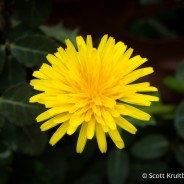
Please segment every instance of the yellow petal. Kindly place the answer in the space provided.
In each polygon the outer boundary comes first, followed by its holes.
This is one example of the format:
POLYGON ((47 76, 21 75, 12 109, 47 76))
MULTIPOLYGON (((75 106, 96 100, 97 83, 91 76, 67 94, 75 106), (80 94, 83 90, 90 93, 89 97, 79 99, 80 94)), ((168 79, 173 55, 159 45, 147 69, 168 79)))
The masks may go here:
POLYGON ((121 117, 116 118, 116 124, 120 126, 121 128, 127 131, 132 134, 135 134, 137 130, 132 124, 125 119, 120 116, 121 117))
POLYGON ((63 113, 63 114, 55 116, 55 117, 50 119, 42 124, 40 128, 41 128, 42 131, 45 131, 54 127, 57 125, 66 121, 69 119, 70 115, 69 115, 65 113, 63 113))
POLYGON ((126 108, 126 115, 130 116, 134 118, 142 120, 147 121, 149 120, 151 116, 147 113, 132 106, 125 104, 122 105, 126 108))
POLYGON ((89 99, 84 99, 82 100, 77 103, 76 104, 75 106, 79 108, 83 107, 89 104, 89 99))
POLYGON ((57 95, 57 100, 62 103, 68 103, 68 101, 70 98, 68 94, 61 94, 57 95))
POLYGON ((69 49, 71 53, 72 51, 72 55, 74 52, 76 55, 76 50, 74 46, 70 40, 68 39, 65 40, 68 50, 69 49))
POLYGON ((129 48, 120 59, 121 61, 119 62, 126 62, 131 56, 133 52, 133 49, 131 48, 129 48))
POLYGON ((132 104, 146 106, 150 106, 151 104, 151 102, 144 99, 138 99, 134 96, 136 95, 133 95, 129 97, 124 97, 120 99, 121 101, 132 104))
POLYGON ((96 106, 97 105, 102 105, 102 103, 100 97, 97 97, 93 99, 96 106))
POLYGON ((104 109, 102 109, 102 115, 107 126, 112 129, 115 130, 116 129, 116 125, 114 119, 109 112, 104 109))
POLYGON ((147 58, 142 58, 138 55, 130 59, 127 63, 127 69, 124 74, 127 74, 131 72, 147 61, 147 58))
POLYGON ((115 48, 114 46, 115 52, 113 60, 116 64, 116 61, 119 61, 119 58, 123 55, 126 50, 127 46, 122 42, 121 41, 117 43, 116 42, 115 48))
POLYGON ((48 112, 50 111, 48 110, 42 113, 38 116, 37 115, 36 121, 39 122, 46 120, 54 116, 48 112))
MULTIPOLYGON (((62 83, 58 81, 50 80, 46 80, 35 79, 31 80, 30 84, 35 87, 33 88, 41 91, 44 91, 48 93, 49 90, 54 92, 57 91, 57 94, 62 92, 63 91, 74 91, 72 90, 74 89, 69 86, 65 85, 62 83)), ((54 94, 56 93, 52 93, 52 95, 54 94)))
POLYGON ((111 107, 109 108, 115 107, 113 106, 117 103, 116 102, 114 99, 104 96, 101 97, 102 102, 105 107, 111 107))
MULTIPOLYGON (((73 92, 74 90, 72 86, 68 85, 65 84, 59 81, 53 81, 50 83, 50 87, 51 87, 62 90, 63 91, 69 92, 73 92)), ((48 83, 47 85, 49 85, 48 83)))
POLYGON ((109 131, 109 127, 106 125, 101 125, 102 128, 105 134, 106 133, 109 131))
POLYGON ((124 77, 123 82, 124 86, 126 84, 132 83, 131 82, 135 81, 140 78, 149 74, 153 73, 153 68, 151 67, 146 67, 148 68, 144 68, 138 69, 132 72, 124 77))
POLYGON ((107 41, 108 35, 104 35, 102 38, 98 47, 98 52, 100 56, 105 46, 107 41))
POLYGON ((95 129, 95 124, 96 122, 94 117, 93 116, 89 122, 88 121, 87 132, 87 137, 88 139, 92 139, 94 135, 95 129))
POLYGON ((115 39, 113 37, 109 37, 109 38, 106 43, 106 44, 103 49, 102 52, 101 57, 102 61, 103 71, 104 73, 104 69, 107 73, 108 70, 106 70, 107 68, 105 67, 109 67, 109 64, 112 64, 112 62, 110 62, 109 57, 111 58, 113 56, 113 52, 115 43, 115 39), (108 64, 107 63, 108 61, 108 64))
POLYGON ((70 40, 68 39, 65 40, 67 47, 65 50, 67 55, 68 62, 66 63, 69 69, 73 71, 77 71, 78 68, 77 67, 79 63, 76 50, 74 46, 70 40))
POLYGON ((126 109, 124 105, 119 103, 117 105, 116 103, 115 109, 120 113, 118 114, 126 115, 126 109))
POLYGON ((129 103, 138 105, 149 106, 151 105, 151 101, 158 101, 159 99, 159 98, 154 96, 142 94, 132 94, 130 95, 128 97, 128 95, 120 99, 122 101, 129 103))
POLYGON ((93 112, 98 116, 101 116, 101 110, 99 106, 95 105, 93 105, 92 108, 93 112))
POLYGON ((58 123, 54 123, 53 119, 54 118, 50 119, 42 124, 40 128, 42 130, 40 131, 45 131, 50 129, 57 125, 58 125, 58 123))
POLYGON ((87 122, 89 122, 91 119, 91 115, 92 117, 93 111, 90 109, 86 112, 84 120, 87 122))
POLYGON ((150 83, 148 82, 140 82, 142 83, 131 84, 124 86, 124 88, 126 92, 130 92, 130 91, 134 92, 134 93, 139 91, 139 92, 144 89, 148 87, 150 87, 150 83))
POLYGON ((40 98, 42 98, 45 94, 44 93, 40 93, 40 94, 35 95, 30 98, 29 101, 31 103, 38 102, 40 98))
POLYGON ((124 143, 118 131, 119 130, 109 130, 108 132, 111 138, 115 144, 119 149, 121 149, 125 147, 124 143))
POLYGON ((87 39, 86 43, 88 48, 93 48, 93 44, 91 35, 87 35, 87 39))
POLYGON ((97 122, 102 125, 105 125, 105 121, 104 121, 103 117, 99 116, 95 114, 94 115, 94 116, 97 122))
POLYGON ((64 72, 65 71, 66 73, 66 66, 63 62, 63 60, 60 54, 59 53, 60 52, 58 52, 54 54, 58 57, 53 56, 55 55, 50 54, 49 53, 46 57, 49 62, 54 66, 55 66, 59 67, 60 71, 60 72, 64 72))
POLYGON ((61 104, 61 103, 55 100, 51 101, 40 100, 39 103, 44 104, 45 104, 46 109, 47 108, 51 108, 56 106, 60 106, 61 104))
POLYGON ((114 108, 106 108, 108 112, 110 112, 113 117, 119 117, 120 115, 120 113, 114 108))
POLYGON ((89 110, 89 106, 85 106, 81 108, 79 108, 75 106, 72 108, 71 108, 69 112, 72 113, 76 112, 74 113, 77 115, 79 115, 85 113, 89 110))
POLYGON ((151 86, 150 86, 148 87, 147 87, 143 89, 138 90, 138 92, 155 92, 159 90, 155 87, 151 86))
POLYGON ((100 124, 96 123, 96 136, 98 145, 101 152, 104 153, 107 151, 107 147, 106 136, 100 124))
POLYGON ((65 51, 62 47, 60 47, 57 49, 63 61, 65 61, 65 64, 68 60, 67 55, 65 51))
POLYGON ((64 106, 54 107, 48 110, 49 113, 54 116, 55 115, 65 112, 69 109, 63 107, 65 107, 65 104, 64 106))
POLYGON ((34 77, 41 79, 49 79, 48 76, 39 71, 34 71, 33 74, 34 77))
POLYGON ((65 135, 68 128, 69 124, 68 122, 64 122, 56 131, 52 136, 49 142, 52 146, 54 145, 65 135))
POLYGON ((85 114, 78 114, 80 115, 73 114, 70 119, 69 123, 70 125, 76 127, 74 126, 79 126, 84 120, 85 114))
POLYGON ((79 51, 84 51, 86 49, 86 45, 84 40, 82 36, 77 36, 76 39, 77 46, 79 51))
POLYGON ((43 63, 40 69, 40 73, 41 72, 48 77, 55 80, 57 79, 59 80, 64 77, 61 75, 62 74, 58 72, 52 67, 47 64, 43 63))
POLYGON ((68 128, 67 133, 69 135, 73 135, 71 134, 75 133, 76 129, 77 131, 78 126, 74 126, 70 125, 68 128))
POLYGON ((81 127, 81 128, 78 139, 77 144, 77 145, 76 149, 77 153, 82 153, 86 144, 87 140, 87 134, 86 136, 87 132, 87 123, 83 123, 81 127))
MULTIPOLYGON (((55 52, 54 54, 56 57, 56 58, 60 60, 61 63, 62 59, 62 58, 59 52, 55 52)), ((58 62, 54 63, 51 65, 57 65, 58 62)), ((62 64, 64 64, 63 62, 62 64)))
POLYGON ((61 114, 60 114, 55 117, 54 122, 57 123, 61 123, 66 121, 70 119, 71 116, 72 115, 66 112, 61 114))

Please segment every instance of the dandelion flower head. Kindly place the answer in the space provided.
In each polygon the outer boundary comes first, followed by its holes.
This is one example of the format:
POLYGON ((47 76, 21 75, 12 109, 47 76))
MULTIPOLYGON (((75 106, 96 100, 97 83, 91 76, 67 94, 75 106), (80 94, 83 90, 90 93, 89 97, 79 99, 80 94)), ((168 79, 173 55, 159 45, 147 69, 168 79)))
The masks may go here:
POLYGON ((30 98, 31 103, 37 102, 44 105, 48 109, 36 118, 37 122, 45 121, 41 126, 41 130, 45 131, 58 125, 58 128, 49 141, 51 145, 55 145, 65 134, 72 135, 79 129, 79 134, 76 149, 79 154, 84 150, 87 140, 96 137, 99 149, 104 154, 107 150, 107 144, 106 135, 108 134, 116 146, 120 149, 124 148, 124 143, 118 130, 120 127, 132 134, 135 134, 137 130, 126 118, 128 116, 141 120, 149 121, 150 115, 143 111, 131 105, 150 106, 152 101, 158 101, 158 97, 152 96, 140 92, 152 92, 157 91, 157 87, 152 87, 149 82, 145 82, 135 83, 136 80, 153 72, 153 67, 137 68, 148 60, 138 55, 131 57, 133 50, 132 48, 127 49, 127 46, 121 41, 115 43, 115 39, 106 35, 103 36, 97 48, 93 48, 92 36, 88 35, 85 42, 81 36, 76 37, 77 49, 68 38, 66 41, 66 49, 59 47, 57 51, 54 55, 48 53, 47 58, 49 64, 43 63, 39 70, 34 72, 33 75, 36 79, 31 80, 30 84, 41 93, 30 98))

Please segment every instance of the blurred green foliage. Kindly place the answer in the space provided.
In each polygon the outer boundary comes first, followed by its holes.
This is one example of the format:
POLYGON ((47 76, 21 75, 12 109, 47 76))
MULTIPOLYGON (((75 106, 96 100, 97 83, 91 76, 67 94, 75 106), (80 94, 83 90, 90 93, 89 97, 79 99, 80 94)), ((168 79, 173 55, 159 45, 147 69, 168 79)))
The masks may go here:
MULTIPOLYGON (((116 184, 150 183, 150 180, 141 178, 143 173, 151 173, 181 172, 184 168, 184 102, 177 104, 165 104, 162 100, 158 103, 154 103, 150 108, 144 108, 142 109, 152 114, 152 119, 148 122, 139 121, 134 119, 128 119, 138 128, 138 132, 136 136, 131 135, 122 130, 121 133, 127 147, 123 150, 116 149, 112 142, 108 138, 108 150, 107 154, 102 155, 99 151, 96 144, 96 140, 89 141, 82 155, 76 154, 75 147, 78 135, 71 136, 65 136, 56 146, 52 147, 48 144, 48 138, 55 131, 41 132, 39 128, 40 124, 36 124, 35 117, 44 110, 42 106, 37 104, 29 104, 27 99, 35 93, 29 85, 32 72, 40 66, 43 62, 47 62, 45 57, 47 53, 54 53, 59 45, 63 44, 65 39, 69 38, 73 41, 79 31, 78 29, 72 30, 66 29, 60 22, 58 25, 50 27, 42 24, 48 19, 51 8, 51 2, 47 0, 43 2, 36 0, 9 0, 4 2, 7 6, 13 6, 15 11, 13 15, 10 19, 13 26, 7 31, 7 36, 2 39, 0 43, 0 146, 0 184, 8 184, 12 183, 25 184, 62 184, 66 183, 81 184, 116 184)), ((131 32, 143 38, 148 38, 161 37, 172 39, 179 35, 161 22, 168 16, 162 15, 159 19, 153 18, 146 19, 141 22, 133 23, 127 27, 131 32)), ((184 93, 184 62, 181 62, 175 76, 169 76, 164 79, 164 83, 167 88, 183 95, 184 93)), ((141 0, 139 2, 142 6, 148 4, 161 1, 155 0, 145 1, 141 0)), ((169 13, 170 18, 173 19, 177 16, 176 11, 169 13)), ((157 180, 157 183, 163 183, 163 181, 157 180)))

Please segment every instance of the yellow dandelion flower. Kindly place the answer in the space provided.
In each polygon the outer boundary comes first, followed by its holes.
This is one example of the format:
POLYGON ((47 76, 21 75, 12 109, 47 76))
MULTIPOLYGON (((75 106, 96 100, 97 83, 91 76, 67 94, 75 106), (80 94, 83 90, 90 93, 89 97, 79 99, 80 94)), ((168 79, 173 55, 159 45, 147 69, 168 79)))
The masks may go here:
POLYGON ((37 90, 42 92, 30 98, 31 103, 36 102, 43 104, 49 109, 36 118, 37 122, 45 121, 41 126, 41 130, 45 131, 59 125, 59 127, 50 139, 50 144, 55 145, 65 134, 72 135, 80 127, 76 150, 79 154, 83 151, 88 139, 92 139, 95 135, 100 151, 104 154, 107 150, 106 134, 108 134, 117 147, 120 149, 124 148, 124 143, 117 128, 118 126, 135 135, 137 129, 123 117, 128 116, 146 121, 150 119, 150 115, 130 105, 131 104, 146 106, 150 106, 152 101, 158 101, 158 97, 139 93, 142 92, 150 92, 157 91, 157 88, 150 86, 150 82, 145 82, 130 84, 142 77, 152 73, 154 68, 148 67, 136 69, 148 60, 146 58, 142 58, 138 55, 134 57, 130 58, 133 51, 132 47, 127 50, 127 46, 122 42, 115 43, 115 39, 106 35, 100 41, 98 48, 93 48, 92 38, 88 34, 86 41, 80 36, 76 37, 77 50, 68 38, 66 41, 66 49, 59 47, 57 52, 53 55, 48 53, 47 58, 50 64, 43 64, 39 70, 34 72, 33 75, 36 79, 31 80, 30 84, 37 90))

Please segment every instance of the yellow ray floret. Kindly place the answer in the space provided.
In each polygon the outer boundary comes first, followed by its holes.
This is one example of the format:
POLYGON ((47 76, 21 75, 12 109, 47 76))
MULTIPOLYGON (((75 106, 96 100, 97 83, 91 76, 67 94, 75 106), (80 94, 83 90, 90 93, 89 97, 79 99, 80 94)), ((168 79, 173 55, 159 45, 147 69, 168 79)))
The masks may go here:
POLYGON ((31 80, 30 85, 36 90, 40 91, 40 93, 31 97, 29 102, 33 103, 37 102, 46 106, 47 110, 39 115, 36 119, 37 122, 45 121, 41 126, 41 130, 45 131, 59 125, 59 127, 50 139, 50 144, 55 145, 65 134, 72 135, 79 129, 79 134, 76 149, 77 153, 82 153, 88 140, 92 139, 95 135, 100 151, 104 154, 107 150, 107 144, 106 135, 107 133, 119 150, 125 147, 124 142, 118 130, 118 126, 132 134, 135 134, 137 130, 130 122, 126 120, 126 115, 140 120, 149 121, 150 115, 143 111, 131 105, 150 106, 152 101, 159 101, 158 97, 143 93, 157 91, 156 87, 150 86, 150 82, 145 82, 135 83, 135 81, 149 74, 153 73, 153 67, 137 68, 148 60, 138 55, 131 58, 133 52, 132 48, 127 49, 127 46, 122 42, 115 42, 115 39, 106 35, 103 36, 97 48, 93 47, 92 37, 88 34, 86 41, 80 36, 76 37, 76 48, 68 38, 66 41, 66 49, 59 47, 57 51, 54 55, 50 54, 46 55, 49 64, 43 64, 39 70, 34 72, 33 75, 36 79, 31 80))

